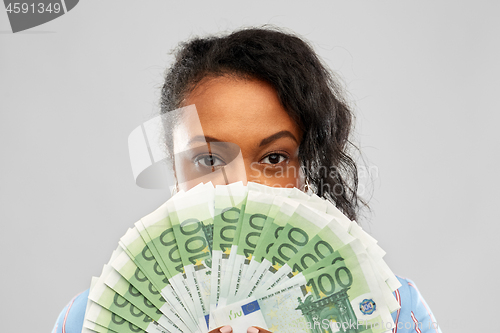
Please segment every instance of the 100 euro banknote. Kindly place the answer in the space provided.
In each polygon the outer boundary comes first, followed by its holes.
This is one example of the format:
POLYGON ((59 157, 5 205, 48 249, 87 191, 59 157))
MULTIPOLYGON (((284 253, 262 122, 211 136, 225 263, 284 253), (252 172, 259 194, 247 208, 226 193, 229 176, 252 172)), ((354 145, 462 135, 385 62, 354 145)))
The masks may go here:
POLYGON ((354 254, 345 260, 338 260, 334 264, 319 270, 298 276, 283 286, 277 287, 249 298, 216 310, 214 315, 217 325, 231 325, 235 327, 261 326, 275 332, 337 332, 342 327, 355 328, 349 332, 372 332, 380 333, 392 328, 393 322, 384 300, 384 296, 380 293, 370 265, 365 262, 369 260, 364 252, 358 255, 354 254), (390 323, 383 327, 378 326, 381 321, 390 323))

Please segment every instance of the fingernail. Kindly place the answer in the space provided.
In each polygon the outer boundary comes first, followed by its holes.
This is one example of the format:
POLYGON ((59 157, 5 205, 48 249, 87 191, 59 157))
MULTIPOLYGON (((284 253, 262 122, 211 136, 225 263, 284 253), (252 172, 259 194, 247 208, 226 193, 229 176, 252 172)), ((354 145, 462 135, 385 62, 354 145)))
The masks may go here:
POLYGON ((232 327, 228 325, 222 327, 218 330, 222 333, 228 333, 232 332, 232 327))
POLYGON ((259 330, 257 328, 253 327, 249 327, 247 330, 247 333, 259 333, 259 330))

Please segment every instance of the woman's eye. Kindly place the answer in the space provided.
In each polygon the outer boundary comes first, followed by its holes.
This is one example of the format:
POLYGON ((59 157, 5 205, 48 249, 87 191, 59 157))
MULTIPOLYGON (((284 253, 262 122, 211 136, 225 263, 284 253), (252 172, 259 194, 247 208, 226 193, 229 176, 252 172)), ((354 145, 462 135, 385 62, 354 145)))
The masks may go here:
POLYGON ((278 164, 283 162, 287 160, 288 158, 288 157, 282 154, 274 153, 267 156, 263 159, 262 159, 261 163, 270 164, 278 164))
POLYGON ((214 167, 220 167, 225 165, 225 162, 221 159, 213 155, 209 154, 210 155, 202 155, 195 158, 194 162, 196 166, 209 167, 209 168, 214 167))

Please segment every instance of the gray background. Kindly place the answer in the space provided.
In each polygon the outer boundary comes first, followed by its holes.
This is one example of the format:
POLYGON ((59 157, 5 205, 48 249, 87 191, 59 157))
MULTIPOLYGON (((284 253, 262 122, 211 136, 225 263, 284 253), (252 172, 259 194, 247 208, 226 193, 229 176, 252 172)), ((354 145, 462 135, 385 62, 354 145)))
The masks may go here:
POLYGON ((498 193, 498 108, 500 46, 498 42, 500 4, 489 1, 316 1, 308 3, 296 1, 86 1, 81 1, 71 12, 53 21, 23 33, 11 34, 5 10, 0 9, 0 163, 1 229, 0 319, 2 332, 50 331, 60 310, 77 293, 89 287, 91 275, 97 275, 128 227, 161 204, 169 195, 163 191, 135 187, 128 158, 127 137, 133 129, 156 114, 163 70, 171 60, 167 52, 181 40, 197 35, 268 23, 291 29, 311 41, 319 54, 343 79, 358 117, 354 140, 359 144, 373 176, 362 178, 362 183, 372 188, 369 212, 361 225, 379 240, 395 273, 415 280, 445 332, 481 332, 497 327, 499 286, 497 281, 498 193))

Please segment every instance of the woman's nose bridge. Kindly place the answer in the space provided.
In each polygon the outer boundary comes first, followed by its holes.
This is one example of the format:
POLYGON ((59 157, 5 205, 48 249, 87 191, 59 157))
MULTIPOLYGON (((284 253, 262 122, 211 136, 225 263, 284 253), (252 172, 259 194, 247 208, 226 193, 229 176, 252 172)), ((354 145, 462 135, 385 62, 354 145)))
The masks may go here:
POLYGON ((228 165, 229 168, 226 168, 227 179, 231 181, 229 182, 242 181, 245 185, 247 181, 257 181, 258 178, 252 166, 256 163, 252 160, 244 157, 240 154, 235 160, 228 165))
POLYGON ((247 166, 247 161, 245 161, 241 153, 222 169, 223 177, 225 178, 224 182, 228 184, 231 183, 241 181, 246 185, 248 179, 247 166))

